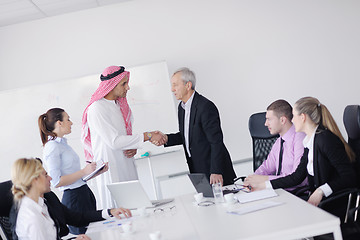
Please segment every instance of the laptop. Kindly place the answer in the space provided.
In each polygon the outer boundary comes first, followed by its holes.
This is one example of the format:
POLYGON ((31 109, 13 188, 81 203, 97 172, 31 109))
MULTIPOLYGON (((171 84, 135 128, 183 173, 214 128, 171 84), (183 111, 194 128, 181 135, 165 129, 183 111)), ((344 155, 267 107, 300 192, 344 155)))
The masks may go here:
POLYGON ((151 208, 160 206, 173 201, 175 199, 166 199, 150 201, 150 200, 143 188, 141 184, 138 180, 133 180, 135 181, 131 181, 112 183, 107 185, 110 192, 118 207, 122 207, 130 209, 135 209, 143 207, 151 208))
MULTIPOLYGON (((203 193, 203 196, 206 197, 214 197, 212 189, 212 186, 211 186, 209 181, 205 174, 201 173, 190 173, 192 174, 188 174, 188 176, 190 179, 195 188, 198 193, 203 193)), ((236 193, 240 190, 223 190, 223 193, 224 195, 230 193, 236 193)))

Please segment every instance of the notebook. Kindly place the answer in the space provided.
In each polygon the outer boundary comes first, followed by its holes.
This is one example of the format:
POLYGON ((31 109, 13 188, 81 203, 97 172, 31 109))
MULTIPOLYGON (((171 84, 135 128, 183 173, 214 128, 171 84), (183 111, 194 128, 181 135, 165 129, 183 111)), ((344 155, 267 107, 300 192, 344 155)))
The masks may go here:
MULTIPOLYGON (((214 197, 212 189, 212 186, 211 186, 209 181, 205 174, 201 173, 190 173, 192 174, 188 174, 188 176, 190 179, 195 188, 198 193, 203 193, 203 196, 206 197, 214 197)), ((240 190, 223 190, 223 193, 224 195, 230 193, 236 193, 240 190)))
POLYGON ((141 184, 137 179, 133 181, 120 182, 109 184, 107 186, 110 192, 118 207, 122 207, 130 209, 135 209, 143 207, 148 207, 148 208, 161 206, 161 205, 172 202, 175 199, 166 199, 150 201, 150 200, 143 188, 141 184))
POLYGON ((100 171, 103 170, 106 164, 101 160, 100 161, 96 161, 96 163, 97 165, 95 170, 91 173, 87 175, 82 178, 83 181, 87 181, 96 174, 100 171))

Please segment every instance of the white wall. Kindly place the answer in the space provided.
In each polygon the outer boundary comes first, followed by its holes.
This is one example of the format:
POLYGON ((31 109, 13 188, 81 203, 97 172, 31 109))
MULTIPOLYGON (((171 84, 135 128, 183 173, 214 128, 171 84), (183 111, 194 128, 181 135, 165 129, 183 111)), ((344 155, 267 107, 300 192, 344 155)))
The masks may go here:
MULTIPOLYGON (((306 95, 316 96, 330 109, 342 130, 342 111, 347 104, 359 104, 360 22, 360 0, 304 0, 300 1, 274 0, 249 1, 243 0, 150 0, 134 0, 128 2, 0 28, 0 90, 10 89, 85 76, 101 72, 108 65, 118 64, 132 66, 166 59, 170 73, 182 66, 188 66, 196 72, 198 80, 197 90, 215 102, 220 111, 226 144, 234 160, 251 157, 251 143, 247 125, 248 117, 254 112, 263 111, 270 102, 282 97, 293 103, 299 98, 306 95)), ((1 162, 6 166, 0 169, 0 180, 10 178, 9 167, 14 159, 3 159, 0 155, 1 162)), ((14 133, 20 137, 27 132, 17 132, 14 128, 14 133)), ((17 99, 9 99, 5 104, 9 104, 17 99)), ((22 118, 20 113, 13 118, 22 118)))

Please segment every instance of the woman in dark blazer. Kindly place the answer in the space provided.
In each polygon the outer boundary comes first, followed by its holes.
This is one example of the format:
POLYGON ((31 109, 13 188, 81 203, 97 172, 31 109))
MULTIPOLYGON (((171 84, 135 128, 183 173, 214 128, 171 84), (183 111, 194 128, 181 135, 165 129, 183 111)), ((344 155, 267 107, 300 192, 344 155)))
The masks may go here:
POLYGON ((356 176, 351 164, 355 159, 355 155, 342 136, 332 116, 325 105, 321 104, 318 99, 311 97, 305 97, 298 100, 295 104, 293 111, 293 117, 292 121, 297 132, 305 132, 306 136, 303 142, 305 147, 303 156, 299 165, 294 173, 285 177, 272 180, 266 183, 252 182, 250 178, 244 182, 255 190, 267 188, 271 187, 275 189, 280 188, 286 188, 300 184, 307 176, 311 194, 307 202, 317 206, 325 195, 325 198, 343 189, 356 186, 356 176))

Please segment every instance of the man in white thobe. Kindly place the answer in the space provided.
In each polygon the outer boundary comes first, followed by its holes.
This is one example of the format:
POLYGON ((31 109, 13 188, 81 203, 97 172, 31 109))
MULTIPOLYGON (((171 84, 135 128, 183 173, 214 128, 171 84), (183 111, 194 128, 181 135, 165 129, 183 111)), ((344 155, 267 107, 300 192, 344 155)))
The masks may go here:
POLYGON ((110 208, 114 207, 114 203, 108 190, 106 185, 115 182, 127 181, 139 179, 133 157, 136 153, 136 149, 140 148, 143 142, 151 139, 151 137, 160 134, 153 132, 146 132, 142 134, 132 134, 132 114, 126 100, 127 91, 130 89, 128 84, 129 80, 129 72, 122 67, 112 66, 105 69, 101 77, 102 82, 100 83, 99 87, 93 95, 87 108, 85 109, 83 117, 83 134, 82 138, 85 150, 85 155, 87 160, 96 161, 102 160, 109 163, 109 171, 102 174, 95 179, 97 186, 100 199, 97 199, 98 207, 103 208, 110 208))

